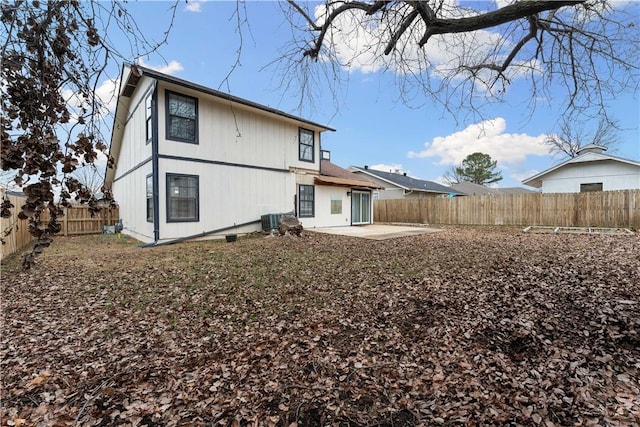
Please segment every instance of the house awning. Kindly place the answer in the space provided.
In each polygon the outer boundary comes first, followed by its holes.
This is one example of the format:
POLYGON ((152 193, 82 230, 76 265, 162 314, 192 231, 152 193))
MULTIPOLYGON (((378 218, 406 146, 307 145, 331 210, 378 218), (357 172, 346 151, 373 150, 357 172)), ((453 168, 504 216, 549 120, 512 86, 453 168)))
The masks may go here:
POLYGON ((320 185, 329 185, 349 187, 359 187, 364 188, 375 189, 379 188, 377 185, 369 181, 366 181, 351 179, 322 175, 315 177, 314 182, 320 185))

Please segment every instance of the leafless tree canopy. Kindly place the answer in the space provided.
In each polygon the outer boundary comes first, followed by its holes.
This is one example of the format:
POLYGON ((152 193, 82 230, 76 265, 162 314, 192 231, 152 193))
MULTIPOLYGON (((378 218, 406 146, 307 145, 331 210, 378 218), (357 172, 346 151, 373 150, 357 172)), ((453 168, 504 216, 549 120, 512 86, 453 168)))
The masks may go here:
POLYGON ((327 1, 321 6, 289 0, 287 13, 297 35, 285 55, 287 76, 298 76, 300 85, 308 96, 318 87, 318 79, 323 73, 310 76, 309 60, 319 62, 329 85, 341 83, 331 71, 339 67, 369 72, 383 70, 392 71, 397 77, 403 101, 436 100, 456 116, 460 108, 477 113, 486 102, 502 100, 509 85, 517 79, 528 79, 531 90, 531 107, 540 96, 564 104, 570 110, 606 111, 606 98, 626 88, 637 89, 639 68, 637 17, 623 6, 604 0, 562 0, 497 2, 507 4, 493 9, 486 9, 492 2, 465 2, 464 6, 453 0, 406 1, 327 1), (558 85, 565 92, 560 96, 558 85))
POLYGON ((463 177, 458 173, 458 166, 456 165, 451 165, 444 174, 443 177, 444 181, 449 185, 458 184, 464 181, 463 177))
POLYGON ((590 144, 596 145, 610 149, 615 147, 619 142, 619 129, 616 122, 608 120, 602 116, 599 120, 597 127, 592 130, 588 130, 584 123, 575 121, 571 116, 562 120, 558 132, 554 133, 548 135, 544 142, 549 147, 552 154, 559 154, 571 158, 576 157, 580 149, 590 144))
POLYGON ((94 165, 86 165, 76 169, 71 175, 80 182, 90 193, 95 198, 101 198, 103 194, 104 174, 99 168, 94 165))

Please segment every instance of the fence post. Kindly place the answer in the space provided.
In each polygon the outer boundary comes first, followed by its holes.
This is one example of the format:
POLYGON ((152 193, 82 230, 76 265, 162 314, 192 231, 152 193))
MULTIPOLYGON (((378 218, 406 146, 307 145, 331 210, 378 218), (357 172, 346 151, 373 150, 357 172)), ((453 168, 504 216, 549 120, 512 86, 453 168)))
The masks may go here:
POLYGON ((65 237, 68 236, 68 221, 67 221, 69 213, 69 207, 66 207, 62 209, 64 209, 63 224, 63 234, 65 237))
POLYGON ((627 190, 629 193, 629 201, 628 205, 629 211, 629 227, 634 228, 640 228, 640 190, 627 190))

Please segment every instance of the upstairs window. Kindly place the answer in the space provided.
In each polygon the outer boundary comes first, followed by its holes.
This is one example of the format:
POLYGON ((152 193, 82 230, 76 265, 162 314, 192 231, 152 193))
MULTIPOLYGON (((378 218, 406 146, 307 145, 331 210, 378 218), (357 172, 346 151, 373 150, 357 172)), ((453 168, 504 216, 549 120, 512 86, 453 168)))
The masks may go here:
POLYGON ((303 128, 299 128, 299 160, 309 162, 314 162, 314 132, 303 128))
POLYGON ((192 222, 199 221, 199 180, 198 176, 192 175, 187 175, 167 174, 167 222, 192 222))
POLYGON ((197 135, 198 131, 197 121, 198 119, 198 106, 197 99, 195 98, 167 91, 166 112, 166 127, 167 139, 175 140, 185 142, 194 143, 198 143, 197 135))
POLYGON ((145 109, 146 131, 146 142, 147 144, 152 141, 153 135, 153 123, 152 104, 153 106, 152 94, 149 94, 145 100, 145 109))

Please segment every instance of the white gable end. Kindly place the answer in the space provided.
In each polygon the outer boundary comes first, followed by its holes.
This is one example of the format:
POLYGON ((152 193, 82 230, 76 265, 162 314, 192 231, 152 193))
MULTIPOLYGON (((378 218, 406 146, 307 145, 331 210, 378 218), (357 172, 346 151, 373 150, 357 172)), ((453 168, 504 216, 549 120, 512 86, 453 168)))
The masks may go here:
POLYGON ((581 155, 574 158, 568 161, 567 163, 579 163, 597 161, 608 159, 610 157, 604 155, 592 152, 586 152, 581 155))
POLYGON ((581 192, 581 184, 602 184, 602 191, 611 191, 629 189, 640 189, 640 167, 612 160, 606 160, 596 159, 591 156, 599 156, 593 153, 586 153, 579 163, 569 162, 562 167, 550 172, 542 178, 542 193, 556 193, 581 192))

